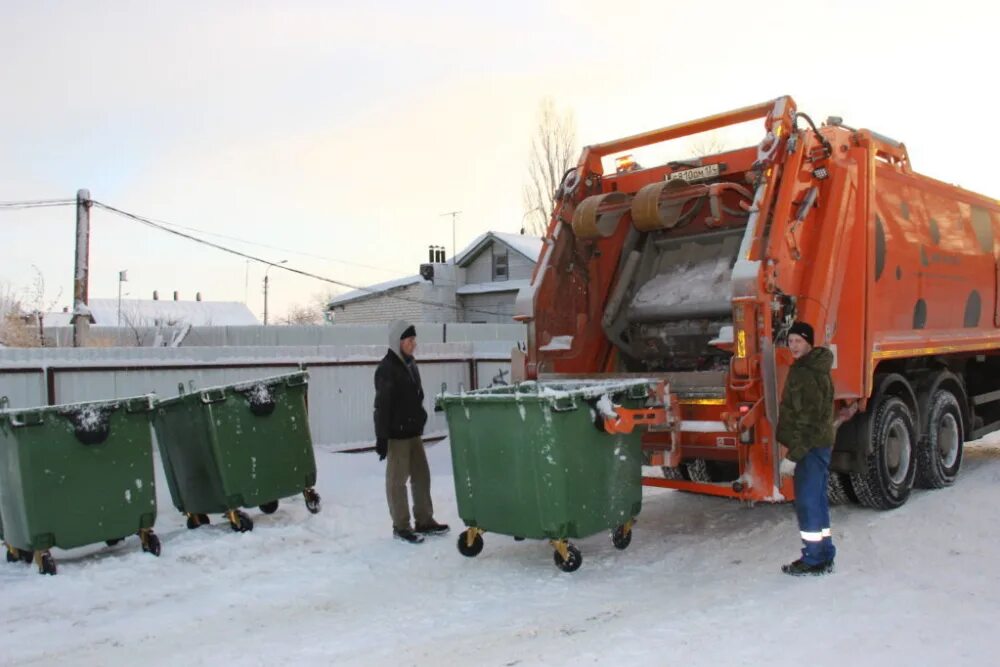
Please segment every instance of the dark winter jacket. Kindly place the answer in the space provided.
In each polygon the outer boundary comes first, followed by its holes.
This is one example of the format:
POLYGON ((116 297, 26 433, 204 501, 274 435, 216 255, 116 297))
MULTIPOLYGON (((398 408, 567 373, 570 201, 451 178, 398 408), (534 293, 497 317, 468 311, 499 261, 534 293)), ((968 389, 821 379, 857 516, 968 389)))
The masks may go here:
POLYGON ((412 357, 405 358, 399 350, 399 336, 406 327, 406 322, 403 327, 390 327, 390 349, 377 367, 374 380, 375 384, 374 423, 377 440, 413 438, 422 435, 427 418, 427 414, 423 406, 424 395, 416 362, 412 357), (392 340, 395 336, 394 346, 392 340))
POLYGON ((793 363, 787 377, 779 410, 779 420, 776 435, 777 441, 789 448, 788 459, 798 462, 814 447, 832 447, 834 443, 833 410, 834 393, 832 378, 830 373, 833 361, 833 353, 825 347, 816 347, 793 363))

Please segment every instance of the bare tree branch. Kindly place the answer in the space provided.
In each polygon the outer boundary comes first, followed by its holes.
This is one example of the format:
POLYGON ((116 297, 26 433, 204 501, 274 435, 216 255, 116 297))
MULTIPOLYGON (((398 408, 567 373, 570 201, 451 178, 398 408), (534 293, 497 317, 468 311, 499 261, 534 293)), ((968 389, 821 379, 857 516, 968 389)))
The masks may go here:
POLYGON ((544 235, 552 214, 554 193, 566 171, 574 165, 577 152, 575 119, 572 111, 559 112, 551 98, 544 98, 540 105, 536 132, 531 140, 527 181, 523 188, 523 201, 526 231, 535 235, 544 235))
POLYGON ((285 324, 291 325, 322 324, 323 320, 323 309, 315 303, 311 303, 305 305, 293 304, 281 320, 285 324))

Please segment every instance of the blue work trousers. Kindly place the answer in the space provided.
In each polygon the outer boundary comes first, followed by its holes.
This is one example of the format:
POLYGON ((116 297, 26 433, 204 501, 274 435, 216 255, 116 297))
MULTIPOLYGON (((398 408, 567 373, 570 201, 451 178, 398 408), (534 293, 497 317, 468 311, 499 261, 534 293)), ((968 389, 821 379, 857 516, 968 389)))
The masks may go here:
POLYGON ((827 489, 832 448, 812 448, 796 465, 794 475, 795 506, 801 538, 803 542, 802 560, 809 565, 818 565, 832 562, 836 553, 832 538, 827 489))

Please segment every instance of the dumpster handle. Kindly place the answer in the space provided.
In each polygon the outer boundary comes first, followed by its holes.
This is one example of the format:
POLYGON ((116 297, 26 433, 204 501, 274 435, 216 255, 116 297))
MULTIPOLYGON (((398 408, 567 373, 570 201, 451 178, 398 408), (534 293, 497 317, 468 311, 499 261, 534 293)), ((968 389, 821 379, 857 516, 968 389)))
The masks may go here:
POLYGON ((649 386, 646 384, 637 384, 629 387, 626 394, 629 399, 637 400, 647 398, 649 395, 649 386))
POLYGON ((552 412, 566 412, 576 410, 578 406, 573 396, 569 396, 565 397, 559 397, 554 400, 551 405, 552 412))
POLYGON ((225 388, 215 388, 202 391, 201 394, 201 402, 208 404, 225 400, 225 388))
POLYGON ((149 394, 143 396, 125 400, 125 404, 126 412, 130 413, 143 412, 149 412, 153 410, 155 406, 154 397, 149 394))
POLYGON ((34 426, 43 424, 44 420, 41 413, 37 412, 29 412, 25 413, 19 413, 11 415, 10 420, 11 426, 17 427, 28 426, 34 426))

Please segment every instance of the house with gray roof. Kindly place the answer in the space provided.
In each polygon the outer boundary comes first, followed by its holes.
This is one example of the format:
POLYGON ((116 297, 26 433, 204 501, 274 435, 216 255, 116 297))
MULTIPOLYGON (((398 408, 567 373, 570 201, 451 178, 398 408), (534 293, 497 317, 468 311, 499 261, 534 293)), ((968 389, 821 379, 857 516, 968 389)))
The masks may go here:
POLYGON ((400 318, 415 322, 510 323, 518 289, 528 285, 544 240, 538 237, 490 231, 479 236, 452 260, 446 260, 432 250, 428 259, 440 260, 421 264, 419 273, 339 295, 328 302, 326 318, 334 324, 349 323, 378 323, 400 318))

